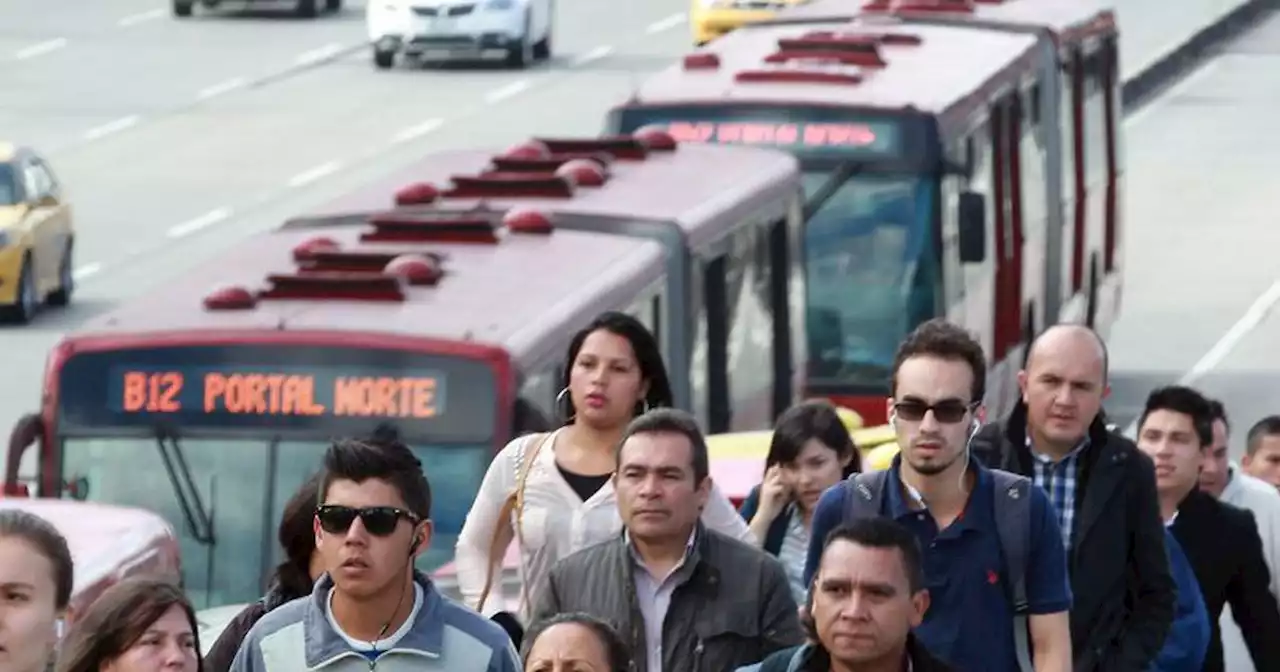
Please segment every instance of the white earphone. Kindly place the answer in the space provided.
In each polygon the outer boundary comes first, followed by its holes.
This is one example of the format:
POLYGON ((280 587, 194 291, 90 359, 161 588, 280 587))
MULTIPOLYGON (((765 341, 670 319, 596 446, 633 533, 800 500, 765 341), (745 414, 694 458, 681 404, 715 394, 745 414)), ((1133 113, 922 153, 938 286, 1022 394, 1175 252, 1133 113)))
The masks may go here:
POLYGON ((62 639, 65 633, 65 620, 61 618, 57 618, 54 625, 55 636, 58 640, 62 639))

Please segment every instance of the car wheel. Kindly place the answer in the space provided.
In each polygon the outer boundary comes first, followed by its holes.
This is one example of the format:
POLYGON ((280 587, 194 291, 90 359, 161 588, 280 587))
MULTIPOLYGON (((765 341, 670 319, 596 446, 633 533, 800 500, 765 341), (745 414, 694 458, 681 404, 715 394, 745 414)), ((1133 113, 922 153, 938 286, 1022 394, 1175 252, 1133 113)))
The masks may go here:
POLYGON ((173 0, 172 5, 172 12, 174 16, 184 18, 189 17, 193 14, 194 4, 193 0, 173 0))
POLYGON ((3 308, 3 317, 7 321, 19 324, 26 324, 33 318, 38 308, 39 302, 36 295, 36 288, 33 275, 31 258, 29 254, 24 257, 22 268, 20 272, 18 289, 14 305, 3 308))
POLYGON ((318 15, 317 0, 297 0, 296 9, 297 15, 303 18, 312 18, 318 15))
POLYGON ((521 37, 519 44, 513 46, 509 49, 506 61, 508 66, 519 69, 525 68, 532 62, 534 55, 531 40, 531 18, 528 11, 525 16, 523 35, 521 37))
POLYGON ((375 66, 379 69, 388 69, 393 68, 396 54, 394 51, 380 51, 375 49, 373 52, 373 59, 375 66))
POLYGON ((547 32, 544 38, 538 42, 534 44, 532 52, 533 57, 539 60, 550 60, 552 53, 552 39, 553 33, 551 25, 548 25, 547 32))
POLYGON ((70 304, 74 288, 73 242, 69 241, 60 263, 59 274, 59 288, 48 296, 47 302, 52 306, 66 306, 70 304))

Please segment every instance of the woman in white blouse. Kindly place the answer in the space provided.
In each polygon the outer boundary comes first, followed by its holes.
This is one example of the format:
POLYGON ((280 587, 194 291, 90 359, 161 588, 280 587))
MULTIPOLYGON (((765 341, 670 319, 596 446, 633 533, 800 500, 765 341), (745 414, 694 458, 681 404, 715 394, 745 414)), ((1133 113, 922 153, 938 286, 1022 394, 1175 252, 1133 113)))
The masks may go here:
MULTIPOLYGON (((548 434, 536 434, 512 440, 491 462, 455 546, 459 586, 464 602, 489 617, 504 609, 496 587, 481 600, 490 580, 498 586, 501 560, 513 538, 520 544, 521 622, 527 621, 528 598, 556 561, 586 547, 612 538, 622 530, 611 479, 615 466, 615 448, 630 420, 651 408, 672 405, 669 381, 655 338, 637 319, 623 313, 606 312, 573 337, 568 350, 564 389, 558 398, 567 419, 563 427, 548 434)), ((754 537, 730 501, 714 487, 702 517, 707 527, 754 544, 754 537)))

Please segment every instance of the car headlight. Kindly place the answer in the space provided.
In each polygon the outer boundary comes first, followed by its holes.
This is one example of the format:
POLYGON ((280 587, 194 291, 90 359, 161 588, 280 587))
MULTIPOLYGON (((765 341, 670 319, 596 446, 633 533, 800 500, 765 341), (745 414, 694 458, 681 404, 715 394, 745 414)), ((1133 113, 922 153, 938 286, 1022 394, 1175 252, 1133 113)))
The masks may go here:
POLYGON ((513 9, 516 3, 515 0, 488 0, 484 6, 485 9, 491 11, 505 11, 513 9))

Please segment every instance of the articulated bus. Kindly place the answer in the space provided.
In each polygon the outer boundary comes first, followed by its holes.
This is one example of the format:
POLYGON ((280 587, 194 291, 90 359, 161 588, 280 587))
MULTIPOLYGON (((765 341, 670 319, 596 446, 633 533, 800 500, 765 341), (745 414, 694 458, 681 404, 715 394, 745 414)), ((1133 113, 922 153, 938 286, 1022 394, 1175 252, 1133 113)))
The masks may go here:
MULTIPOLYGON (((824 19, 817 4, 789 10, 775 20, 747 25, 719 39, 641 85, 631 99, 610 112, 607 133, 662 127, 680 141, 771 146, 789 149, 801 160, 806 192, 804 247, 808 363, 805 396, 826 396, 859 412, 869 423, 884 422, 888 376, 897 344, 910 329, 931 317, 944 316, 978 334, 992 362, 987 402, 993 413, 1004 413, 1017 399, 1015 375, 1028 341, 1042 327, 1064 319, 1049 260, 1063 258, 1061 199, 1044 146, 1061 132, 1052 126, 1061 115, 1044 116, 1041 101, 1050 87, 1040 84, 1057 66, 1057 54, 1038 31, 995 29, 970 22, 919 21, 883 13, 824 19)), ((1109 324, 1115 303, 1097 298, 1107 263, 1116 264, 1114 252, 1097 260, 1096 280, 1071 293, 1095 297, 1079 319, 1109 324)))
MULTIPOLYGON (((684 324, 671 288, 669 249, 658 241, 560 226, 594 220, 601 229, 666 218, 679 221, 742 217, 750 204, 689 176, 704 173, 734 174, 753 156, 774 156, 775 178, 798 189, 798 170, 788 154, 752 148, 679 148, 659 133, 667 150, 661 163, 638 159, 606 174, 607 157, 566 162, 553 171, 515 173, 478 170, 472 155, 436 156, 434 164, 448 176, 435 187, 414 183, 397 197, 419 203, 412 208, 388 209, 347 216, 302 217, 249 239, 142 298, 120 305, 63 338, 49 356, 40 412, 23 418, 14 431, 5 476, 6 493, 22 495, 17 470, 25 448, 39 447, 34 496, 65 497, 143 508, 159 513, 175 527, 181 544, 185 587, 199 609, 257 599, 278 556, 274 537, 284 502, 315 469, 329 440, 392 430, 416 451, 433 485, 434 540, 418 567, 431 572, 451 561, 457 536, 491 458, 510 438, 555 424, 564 353, 573 334, 605 310, 629 310, 662 335, 666 324, 684 324)), ((615 144, 634 152, 646 146, 633 138, 618 138, 615 144)), ((512 158, 488 156, 499 167, 512 158)))
MULTIPOLYGON (((428 201, 457 171, 500 170, 515 177, 526 176, 535 183, 544 174, 590 157, 607 168, 599 175, 586 175, 587 192, 566 204, 556 228, 606 233, 659 242, 667 250, 668 283, 663 292, 673 319, 656 321, 678 405, 695 413, 709 433, 770 427, 775 417, 798 399, 804 360, 801 299, 803 292, 799 258, 802 194, 796 158, 780 150, 695 144, 677 145, 666 133, 643 133, 646 145, 626 137, 571 141, 544 139, 518 145, 496 160, 490 151, 468 150, 431 154, 350 197, 338 200, 330 209, 334 218, 357 217, 390 205, 387 195, 396 191, 398 211, 410 213, 418 210, 416 190, 423 189, 428 201), (596 213, 608 208, 611 217, 577 216, 579 208, 596 213)), ((517 199, 491 199, 489 203, 503 207, 521 207, 556 195, 531 190, 517 199)), ((550 386, 528 396, 531 401, 548 403, 558 390, 550 386)))

